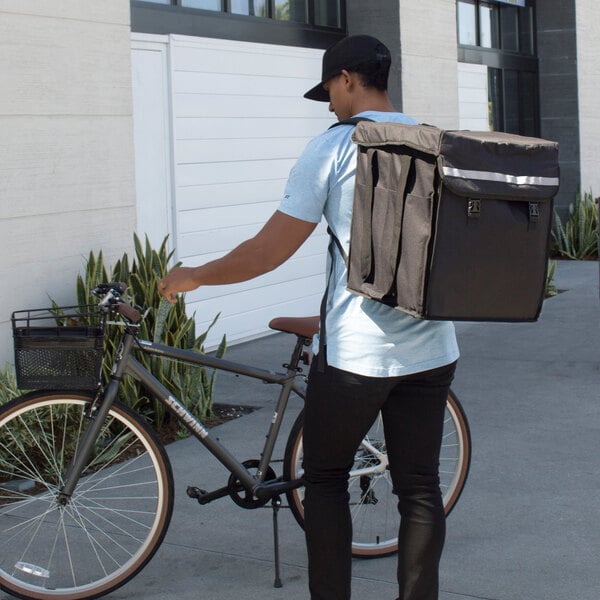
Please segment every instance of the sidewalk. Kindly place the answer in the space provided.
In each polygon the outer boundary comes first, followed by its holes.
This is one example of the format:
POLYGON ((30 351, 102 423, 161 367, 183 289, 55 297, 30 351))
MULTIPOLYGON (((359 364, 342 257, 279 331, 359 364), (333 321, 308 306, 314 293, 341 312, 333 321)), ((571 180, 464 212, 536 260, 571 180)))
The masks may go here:
MULTIPOLYGON (((600 542, 598 477, 600 470, 600 388, 598 262, 559 262, 556 283, 563 292, 546 302, 541 319, 535 324, 456 324, 462 355, 453 387, 469 416, 473 441, 471 472, 461 499, 449 518, 447 538, 441 569, 441 600, 597 600, 600 596, 600 542)), ((113 599, 176 600, 227 600, 231 599, 298 600, 308 598, 304 537, 288 509, 279 511, 283 588, 274 589, 272 510, 242 510, 227 498, 202 507, 184 494, 188 483, 209 489, 226 484, 226 473, 196 441, 187 439, 172 445, 169 450, 173 463, 176 487, 176 507, 165 543, 140 575, 108 597, 113 599)), ((277 390, 263 384, 225 376, 218 383, 216 401, 258 405, 265 408, 219 427, 210 432, 228 444, 241 459, 256 458, 271 415, 277 390)), ((374 560, 355 560, 353 570, 353 598, 391 600, 396 597, 394 557, 374 560)), ((229 349, 228 358, 279 369, 292 344, 284 333, 229 349)), ((297 401, 291 402, 289 426, 300 407, 297 401)), ((274 456, 283 457, 282 448, 274 456)))

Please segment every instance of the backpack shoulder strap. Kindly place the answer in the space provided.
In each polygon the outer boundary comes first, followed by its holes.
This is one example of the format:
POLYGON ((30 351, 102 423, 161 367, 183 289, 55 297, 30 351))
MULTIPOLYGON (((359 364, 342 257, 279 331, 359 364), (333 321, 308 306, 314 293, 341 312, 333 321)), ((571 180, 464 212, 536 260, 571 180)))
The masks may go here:
MULTIPOLYGON (((356 126, 360 121, 374 122, 374 120, 366 117, 356 116, 358 117, 353 117, 343 120, 337 122, 331 125, 329 129, 342 125, 349 125, 356 126)), ((347 266, 348 264, 348 257, 341 244, 339 240, 329 226, 327 230, 330 237, 333 242, 334 242, 347 266)))
POLYGON ((351 125, 355 126, 357 124, 362 121, 375 122, 371 119, 366 117, 352 117, 347 119, 339 121, 331 125, 328 129, 331 129, 338 126, 343 125, 351 125))
MULTIPOLYGON (((326 327, 325 323, 326 317, 326 306, 329 289, 329 283, 330 273, 324 294, 322 300, 320 310, 320 335, 318 359, 318 367, 320 372, 324 371, 326 360, 326 327)), ((329 226, 327 230, 330 237, 330 242, 328 247, 328 251, 330 255, 331 263, 331 268, 333 268, 333 245, 337 247, 347 267, 348 265, 348 256, 344 250, 339 240, 329 226)), ((362 121, 368 121, 373 122, 373 120, 365 117, 354 117, 339 121, 331 125, 329 129, 342 125, 350 125, 354 126, 362 121)))

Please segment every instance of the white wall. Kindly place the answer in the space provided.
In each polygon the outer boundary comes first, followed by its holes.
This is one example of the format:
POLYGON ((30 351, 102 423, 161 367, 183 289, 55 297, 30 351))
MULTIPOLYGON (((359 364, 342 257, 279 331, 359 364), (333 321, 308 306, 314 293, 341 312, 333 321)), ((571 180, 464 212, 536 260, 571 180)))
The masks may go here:
POLYGON ((459 126, 456 23, 456 2, 445 0, 400 0, 400 24, 402 67, 403 111, 421 121, 444 128, 455 129, 459 126))
POLYGON ((600 85, 600 6, 596 0, 576 0, 577 58, 578 80, 579 120, 581 163, 581 187, 584 192, 591 189, 596 197, 600 196, 600 170, 597 165, 600 155, 600 103, 599 99, 600 85))
MULTIPOLYGON (((301 97, 320 77, 322 51, 300 48, 172 35, 162 37, 165 71, 160 75, 159 37, 133 34, 134 109, 136 125, 136 154, 138 195, 146 177, 161 181, 149 203, 138 200, 140 222, 157 231, 171 232, 177 259, 188 265, 200 264, 221 256, 258 231, 279 205, 290 169, 310 139, 327 128, 333 121, 327 104, 307 101, 301 97), (162 103, 169 112, 171 145, 151 155, 146 144, 138 143, 138 133, 149 141, 154 137, 147 132, 157 131, 152 148, 159 146, 163 120, 158 117, 157 108, 162 103), (158 175, 164 157, 170 153, 172 165, 169 174, 158 175), (164 216, 164 205, 171 207, 171 224, 164 216), (170 90, 168 103, 162 101, 165 86, 170 90), (163 205, 159 199, 158 189, 164 190, 163 205), (170 187, 162 184, 170 176, 170 187)), ((304 316, 317 313, 324 286, 324 270, 327 237, 322 224, 291 260, 272 273, 239 285, 204 288, 187 294, 186 301, 190 312, 195 312, 198 331, 203 331, 218 312, 222 314, 206 344, 210 348, 225 332, 229 341, 240 341, 265 334, 270 319, 275 316, 304 316)))
POLYGON ((90 250, 104 249, 108 261, 130 247, 135 218, 131 92, 129 0, 106 0, 102 2, 17 0, 4 0, 0 5, 1 72, 0 99, 0 234, 2 249, 0 256, 0 365, 12 358, 12 342, 9 331, 10 313, 16 309, 48 306, 48 295, 62 303, 72 303, 75 298, 75 280, 90 250))

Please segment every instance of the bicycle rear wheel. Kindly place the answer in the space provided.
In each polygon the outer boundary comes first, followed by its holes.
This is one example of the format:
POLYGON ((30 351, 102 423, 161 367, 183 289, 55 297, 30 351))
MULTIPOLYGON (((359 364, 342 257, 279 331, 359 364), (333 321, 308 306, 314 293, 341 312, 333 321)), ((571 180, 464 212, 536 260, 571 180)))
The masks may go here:
MULTIPOLYGON (((397 498, 392 492, 392 484, 387 459, 381 416, 378 417, 356 453, 354 465, 349 480, 350 506, 353 524, 352 554, 357 557, 380 557, 395 553, 399 544, 397 540, 400 519, 397 508, 397 498)), ((456 396, 450 391, 447 401, 440 461, 440 487, 442 492, 445 511, 447 516, 456 504, 464 486, 470 465, 471 447, 470 433, 466 416, 456 396)), ((303 413, 299 414, 290 432, 284 458, 284 478, 290 480, 302 477, 302 445, 303 413)), ((289 505, 298 523, 304 528, 303 487, 287 492, 289 505)))
POLYGON ((93 398, 89 395, 72 392, 34 392, 10 402, 0 410, 0 587, 18 597, 39 600, 57 599, 76 600, 101 596, 122 585, 142 569, 160 545, 169 523, 173 506, 173 482, 170 464, 164 449, 150 428, 134 411, 116 401, 112 406, 73 495, 64 505, 58 501, 58 493, 64 481, 65 470, 76 451, 79 440, 89 420, 86 410, 93 398))

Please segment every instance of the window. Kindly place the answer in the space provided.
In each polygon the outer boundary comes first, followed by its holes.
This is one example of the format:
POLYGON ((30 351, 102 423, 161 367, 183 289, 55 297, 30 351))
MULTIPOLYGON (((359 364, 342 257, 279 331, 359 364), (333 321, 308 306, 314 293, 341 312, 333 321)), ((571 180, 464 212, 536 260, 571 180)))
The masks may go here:
POLYGON ((329 27, 340 28, 341 26, 341 17, 340 0, 314 0, 315 22, 316 25, 329 27))
POLYGON ((220 11, 221 9, 221 0, 182 0, 181 2, 182 6, 187 7, 207 10, 220 11))
POLYGON ((503 73, 504 112, 504 125, 503 130, 509 133, 520 134, 519 121, 519 75, 518 71, 507 69, 503 73))
POLYGON ((501 48, 504 50, 518 52, 519 48, 518 19, 518 8, 511 6, 505 6, 500 12, 501 48))
POLYGON ((307 24, 318 27, 334 28, 339 30, 343 28, 342 20, 343 0, 131 0, 133 12, 143 9, 144 5, 158 4, 170 6, 174 12, 179 8, 194 9, 254 17, 268 18, 277 21, 284 21, 307 24))
POLYGON ((489 129, 492 131, 503 131, 504 126, 502 94, 503 85, 502 82, 502 70, 488 67, 488 95, 489 117, 489 129))
POLYGON ((517 6, 505 2, 489 0, 457 0, 457 16, 458 38, 459 44, 463 46, 473 46, 485 48, 495 48, 510 52, 522 53, 531 55, 534 51, 533 20, 533 7, 525 4, 517 6))
MULTIPOLYGON (((488 118, 490 130, 502 131, 535 137, 539 132, 538 87, 538 63, 535 55, 534 6, 532 0, 457 0, 457 11, 458 53, 459 62, 480 65, 487 69, 488 118)), ((482 88, 486 85, 484 76, 481 84, 482 88)))
POLYGON ((489 129, 495 131, 501 131, 534 137, 538 135, 537 98, 536 73, 507 69, 488 68, 489 129))
POLYGON ((480 46, 486 48, 499 48, 499 24, 498 9, 497 5, 485 2, 479 4, 479 20, 480 46))
POLYGON ((523 72, 519 75, 521 79, 520 83, 521 113, 521 123, 520 130, 523 135, 530 136, 534 136, 538 135, 537 118, 537 79, 534 73, 527 72, 523 72))
POLYGON ((267 15, 267 6, 265 0, 231 0, 231 13, 251 16, 266 17, 267 15))
POLYGON ((300 22, 307 22, 307 8, 305 0, 274 0, 274 16, 277 20, 300 22))
POLYGON ((519 16, 520 20, 519 27, 519 48, 521 53, 532 55, 534 54, 534 32, 533 11, 533 7, 526 7, 520 11, 519 16))
POLYGON ((469 1, 461 0, 457 3, 458 21, 458 34, 459 44, 473 46, 478 45, 476 8, 474 1, 469 1))

